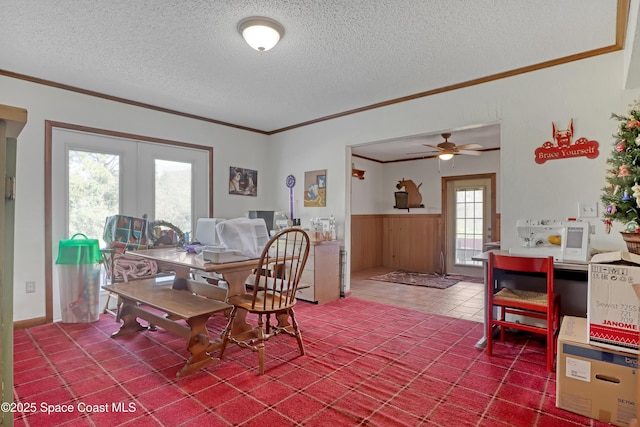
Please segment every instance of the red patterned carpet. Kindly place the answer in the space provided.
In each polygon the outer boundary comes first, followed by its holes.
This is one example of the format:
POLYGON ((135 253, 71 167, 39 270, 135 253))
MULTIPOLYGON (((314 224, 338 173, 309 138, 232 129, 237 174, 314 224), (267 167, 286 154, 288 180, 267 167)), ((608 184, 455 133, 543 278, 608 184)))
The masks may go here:
MULTIPOLYGON (((497 344, 492 358, 473 346, 482 335, 482 324, 348 298, 321 306, 300 303, 297 310, 308 354, 299 356, 295 339, 281 335, 266 344, 265 376, 257 376, 257 355, 237 347, 229 347, 223 361, 185 378, 176 378, 175 373, 183 366, 187 353, 184 340, 162 330, 141 332, 124 338, 112 339, 109 334, 119 329, 112 316, 104 315, 93 324, 52 324, 15 332, 15 399, 24 407, 38 410, 16 414, 16 426, 326 426, 600 426, 605 424, 555 408, 555 374, 546 373, 543 343, 526 339, 516 344, 497 344), (70 412, 42 413, 43 405, 64 405, 70 412)), ((215 316, 209 323, 211 333, 219 332, 224 324, 223 316, 215 316)))

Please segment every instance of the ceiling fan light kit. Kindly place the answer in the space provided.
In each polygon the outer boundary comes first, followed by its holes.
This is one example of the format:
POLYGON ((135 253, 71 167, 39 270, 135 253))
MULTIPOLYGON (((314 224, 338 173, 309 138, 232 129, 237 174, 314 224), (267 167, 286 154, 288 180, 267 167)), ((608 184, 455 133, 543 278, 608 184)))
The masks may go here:
POLYGON ((478 144, 469 144, 458 146, 454 143, 449 141, 448 138, 451 137, 451 133, 442 133, 441 136, 446 140, 440 143, 436 146, 431 145, 427 144, 423 144, 424 146, 438 150, 437 157, 441 160, 446 161, 452 159, 456 155, 462 154, 467 155, 480 155, 480 151, 475 151, 483 147, 478 144))

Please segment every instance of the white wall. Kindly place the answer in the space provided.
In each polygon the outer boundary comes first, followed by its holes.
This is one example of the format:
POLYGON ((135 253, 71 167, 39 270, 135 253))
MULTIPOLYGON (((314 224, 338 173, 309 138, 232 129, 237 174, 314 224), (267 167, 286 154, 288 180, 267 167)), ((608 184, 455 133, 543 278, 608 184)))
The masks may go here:
MULTIPOLYGON (((500 179, 498 200, 501 216, 503 248, 519 244, 515 232, 515 221, 519 218, 564 218, 577 216, 579 201, 596 201, 600 205, 600 190, 604 185, 605 162, 611 147, 612 135, 617 124, 609 118, 612 112, 623 112, 640 91, 623 91, 624 58, 621 51, 513 77, 364 112, 304 127, 273 136, 271 146, 277 152, 290 154, 276 160, 274 166, 297 176, 308 170, 326 168, 331 179, 329 186, 330 195, 325 211, 335 214, 339 222, 344 223, 347 213, 380 213, 393 205, 392 192, 397 179, 415 174, 414 182, 427 181, 439 176, 431 171, 421 171, 422 162, 405 162, 381 167, 354 157, 357 168, 368 170, 364 182, 353 179, 348 174, 351 166, 350 151, 346 147, 405 136, 433 133, 473 125, 499 122, 501 126, 500 179), (541 166, 534 162, 534 150, 552 138, 551 123, 555 122, 560 129, 566 127, 572 118, 574 123, 574 139, 585 137, 600 142, 600 155, 597 159, 577 158, 549 161, 541 166)), ((622 249, 625 245, 615 231, 606 236, 601 220, 595 223, 596 234, 592 238, 593 246, 604 249, 622 249)), ((424 186, 422 192, 427 212, 440 212, 440 187, 424 186)), ((460 155, 456 160, 458 171, 463 170, 463 164, 476 159, 462 159, 460 155)), ((318 214, 302 207, 300 215, 304 219, 318 214)), ((277 192, 278 203, 285 206, 286 198, 284 192, 277 192)))
MULTIPOLYGON (((29 122, 19 138, 18 159, 15 282, 15 321, 44 315, 44 200, 43 147, 45 119, 215 146, 215 215, 228 217, 242 214, 249 209, 271 209, 288 211, 289 193, 285 185, 285 177, 292 173, 298 180, 295 188, 296 214, 306 226, 310 217, 334 214, 339 223, 339 236, 344 237, 347 252, 350 246, 348 217, 351 212, 352 192, 354 213, 370 213, 389 208, 395 181, 418 165, 399 164, 385 169, 355 158, 356 167, 367 170, 367 179, 361 181, 351 178, 350 146, 406 136, 487 123, 501 122, 500 180, 499 193, 503 247, 518 244, 514 229, 517 218, 561 218, 577 216, 578 201, 599 201, 600 190, 604 185, 605 164, 616 123, 609 119, 611 112, 624 112, 630 102, 640 96, 640 90, 623 91, 624 57, 621 51, 472 87, 422 98, 303 127, 269 137, 115 103, 0 76, 0 103, 29 109, 29 122), (561 129, 573 118, 576 138, 585 137, 600 142, 600 156, 594 160, 583 158, 556 160, 538 166, 533 159, 533 150, 551 138, 551 123, 556 122, 561 129), (228 196, 226 189, 229 165, 259 170, 259 198, 228 196), (302 203, 304 171, 327 169, 327 208, 304 208, 302 203), (35 279, 38 293, 25 296, 23 283, 35 279), (371 200, 363 196, 364 189, 376 196, 371 200)), ((605 235, 602 223, 598 220, 592 241, 597 248, 621 249, 625 246, 618 234, 605 235)), ((430 211, 440 212, 438 190, 434 193, 423 184, 425 199, 430 211)), ((426 180, 436 176, 429 172, 421 179, 426 180)), ((456 159, 457 168, 468 160, 456 159)))
POLYGON ((390 203, 388 192, 389 184, 385 179, 385 171, 386 165, 368 160, 353 157, 352 161, 356 169, 365 170, 365 180, 351 178, 351 214, 376 214, 384 212, 389 206, 389 203, 394 204, 392 191, 392 200, 390 203))
POLYGON ((28 122, 18 139, 16 218, 15 230, 14 297, 14 317, 15 321, 44 316, 45 310, 44 209, 44 120, 57 121, 214 147, 214 215, 224 217, 243 216, 249 209, 271 209, 274 196, 272 169, 267 166, 268 147, 267 136, 153 111, 23 81, 0 76, 0 103, 28 109, 28 122), (258 170, 258 197, 229 195, 227 190, 229 166, 249 168, 258 170), (36 293, 25 294, 25 281, 36 281, 36 293))
POLYGON ((365 181, 353 180, 352 187, 351 210, 352 214, 401 214, 405 213, 418 214, 438 214, 442 213, 441 197, 443 177, 490 173, 497 173, 497 206, 500 206, 500 151, 489 151, 477 157, 461 155, 455 156, 453 161, 442 161, 438 162, 437 158, 382 164, 364 160, 369 166, 371 170, 367 170, 365 181), (424 207, 420 209, 402 210, 394 210, 396 185, 401 178, 411 179, 416 185, 422 184, 419 189, 424 207), (367 179, 372 182, 366 183, 367 179))

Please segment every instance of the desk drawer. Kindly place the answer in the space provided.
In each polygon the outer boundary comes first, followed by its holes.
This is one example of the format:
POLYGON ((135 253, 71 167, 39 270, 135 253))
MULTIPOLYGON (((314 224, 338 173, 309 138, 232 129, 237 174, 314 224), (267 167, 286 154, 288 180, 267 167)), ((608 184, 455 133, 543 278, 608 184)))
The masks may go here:
MULTIPOLYGON (((315 295, 314 287, 315 286, 311 285, 308 287, 303 288, 305 289, 299 289, 296 294, 296 298, 298 299, 307 301, 312 302, 316 302, 315 295)), ((306 282, 302 281, 305 285, 310 285, 306 282)))

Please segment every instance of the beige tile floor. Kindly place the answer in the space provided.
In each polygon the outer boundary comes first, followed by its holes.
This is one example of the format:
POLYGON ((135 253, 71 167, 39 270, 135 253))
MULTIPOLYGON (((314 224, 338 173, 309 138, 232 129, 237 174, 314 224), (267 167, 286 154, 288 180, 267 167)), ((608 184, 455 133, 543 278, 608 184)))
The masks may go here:
POLYGON ((370 280, 369 278, 376 275, 384 274, 393 270, 388 268, 376 268, 353 273, 351 277, 351 296, 366 300, 379 302, 452 317, 466 319, 479 322, 483 322, 483 284, 479 283, 461 282, 446 289, 440 289, 370 280))

